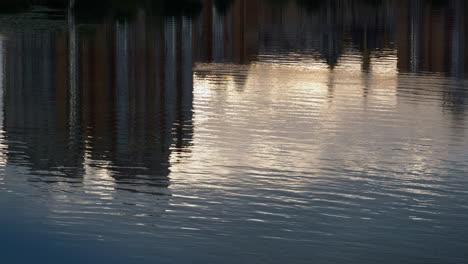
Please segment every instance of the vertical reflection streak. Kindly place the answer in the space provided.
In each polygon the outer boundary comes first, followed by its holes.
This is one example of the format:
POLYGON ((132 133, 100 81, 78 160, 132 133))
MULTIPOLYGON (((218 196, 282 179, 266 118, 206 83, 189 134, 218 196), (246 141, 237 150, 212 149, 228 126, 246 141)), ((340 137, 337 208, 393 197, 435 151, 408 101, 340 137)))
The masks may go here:
POLYGON ((464 5, 465 5, 463 0, 454 0, 453 3, 453 7, 455 14, 453 29, 452 40, 452 52, 451 57, 452 63, 451 67, 452 75, 458 78, 463 78, 464 63, 464 59, 463 59, 465 55, 462 49, 464 46, 464 41, 462 37, 462 32, 465 19, 464 18, 464 5))
POLYGON ((129 81, 128 77, 129 69, 129 65, 128 34, 128 26, 127 22, 116 22, 116 91, 116 103, 117 125, 117 152, 122 156, 129 147, 129 137, 130 137, 128 128, 129 124, 129 105, 128 101, 129 95, 129 81))
POLYGON ((212 9, 213 31, 213 61, 216 62, 222 62, 224 58, 225 53, 224 50, 224 29, 225 27, 224 22, 224 18, 219 14, 218 13, 217 9, 214 5, 212 9))
MULTIPOLYGON (((164 113, 166 122, 164 129, 170 133, 173 123, 176 117, 176 112, 177 110, 174 101, 177 95, 176 84, 177 71, 176 64, 176 57, 177 39, 176 30, 177 22, 175 18, 167 18, 164 24, 164 45, 165 51, 164 78, 165 88, 164 99, 166 108, 164 113)), ((172 141, 167 143, 171 145, 172 141)))
POLYGON ((69 122, 70 134, 71 140, 75 140, 76 135, 75 135, 78 130, 77 124, 78 126, 79 100, 79 96, 77 84, 78 80, 78 72, 77 64, 78 66, 77 39, 76 25, 74 11, 75 4, 75 0, 69 0, 69 6, 67 11, 68 23, 68 48, 69 52, 68 56, 69 70, 69 81, 70 97, 69 102, 70 107, 69 112, 69 122))
POLYGON ((421 44, 420 41, 421 37, 420 36, 422 30, 421 25, 421 17, 422 7, 421 0, 415 0, 409 2, 411 12, 410 13, 410 69, 413 73, 419 71, 419 67, 420 63, 419 60, 420 52, 419 48, 421 44))

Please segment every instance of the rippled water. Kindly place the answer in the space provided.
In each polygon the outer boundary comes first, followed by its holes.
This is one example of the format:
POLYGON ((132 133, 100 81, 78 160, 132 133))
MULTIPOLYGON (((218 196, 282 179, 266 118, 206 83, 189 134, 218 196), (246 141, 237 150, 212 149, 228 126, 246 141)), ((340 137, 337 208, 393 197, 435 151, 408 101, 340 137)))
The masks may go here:
POLYGON ((113 263, 464 263, 468 261, 468 174, 467 81, 468 5, 461 1, 343 1, 184 1, 177 9, 163 1, 157 7, 138 2, 122 6, 118 0, 99 7, 77 0, 73 8, 49 0, 40 5, 7 7, 0 17, 0 109, 0 193, 2 258, 10 263, 113 263))

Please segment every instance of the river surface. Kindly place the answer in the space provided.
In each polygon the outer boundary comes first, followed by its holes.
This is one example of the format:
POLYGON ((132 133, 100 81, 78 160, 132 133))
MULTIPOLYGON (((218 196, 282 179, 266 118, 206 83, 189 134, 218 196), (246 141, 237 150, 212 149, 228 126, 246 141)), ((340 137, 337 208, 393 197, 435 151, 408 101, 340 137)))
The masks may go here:
POLYGON ((0 15, 0 248, 2 263, 435 263, 468 263, 468 18, 468 5, 463 1, 392 1, 293 1, 241 0, 180 3, 180 10, 167 5, 148 7, 144 1, 95 7, 78 0, 73 7, 50 4, 17 6, 0 15))

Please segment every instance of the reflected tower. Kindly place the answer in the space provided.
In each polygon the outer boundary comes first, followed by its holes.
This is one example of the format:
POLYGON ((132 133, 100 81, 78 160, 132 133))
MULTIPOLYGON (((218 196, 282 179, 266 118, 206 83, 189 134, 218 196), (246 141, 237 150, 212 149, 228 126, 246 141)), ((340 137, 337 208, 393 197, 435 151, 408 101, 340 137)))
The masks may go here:
POLYGON ((77 177, 81 183, 86 180, 86 166, 106 169, 119 188, 135 191, 141 190, 145 186, 158 186, 164 189, 169 186, 170 156, 189 153, 193 131, 192 119, 193 85, 193 24, 191 19, 186 17, 158 18, 149 15, 140 9, 134 19, 118 20, 108 17, 111 22, 88 26, 82 31, 72 16, 67 22, 67 27, 40 31, 36 30, 12 32, 11 41, 6 42, 3 55, 5 62, 4 128, 8 142, 8 161, 27 168, 40 176, 38 180, 46 182, 65 182, 77 177), (46 176, 50 174, 59 176, 50 181, 46 176))

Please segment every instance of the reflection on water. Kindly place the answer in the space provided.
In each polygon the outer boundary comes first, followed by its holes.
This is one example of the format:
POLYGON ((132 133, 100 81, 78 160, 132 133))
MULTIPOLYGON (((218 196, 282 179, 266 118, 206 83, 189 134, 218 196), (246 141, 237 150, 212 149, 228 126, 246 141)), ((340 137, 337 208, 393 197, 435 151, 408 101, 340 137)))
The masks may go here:
MULTIPOLYGON (((402 262, 413 258, 415 262, 460 263, 466 260, 468 207, 466 186, 468 134, 466 124, 468 97, 465 47, 468 40, 467 4, 460 0, 443 1, 342 1, 192 0, 170 1, 105 1, 98 4, 87 1, 25 1, 0 4, 5 12, 0 15, 0 80, 1 84, 0 187, 0 206, 13 220, 32 242, 38 237, 50 249, 88 252, 90 259, 113 257, 128 262, 259 263, 349 263, 402 262)), ((35 247, 27 244, 0 244, 15 253, 35 247)), ((13 254, 10 259, 27 261, 13 254)), ((52 256, 49 263, 62 262, 52 256)))
POLYGON ((41 174, 35 179, 47 182, 68 181, 85 184, 87 177, 97 172, 85 173, 88 166, 104 171, 120 183, 130 180, 132 184, 147 184, 151 186, 167 187, 168 183, 170 149, 173 144, 180 152, 189 146, 192 133, 192 46, 190 42, 190 22, 184 21, 167 21, 164 29, 156 31, 145 30, 143 21, 135 25, 125 23, 112 25, 96 26, 95 32, 74 33, 73 40, 63 32, 42 32, 28 31, 9 34, 4 47, 5 72, 4 115, 5 141, 17 143, 8 146, 7 157, 9 163, 27 166, 35 174, 41 174), (68 48, 77 50, 69 52, 68 48))

